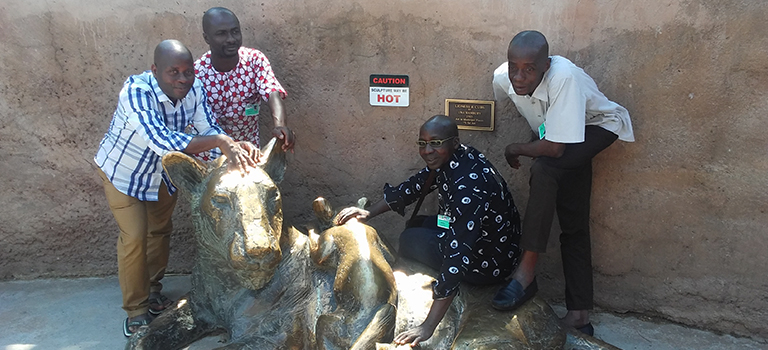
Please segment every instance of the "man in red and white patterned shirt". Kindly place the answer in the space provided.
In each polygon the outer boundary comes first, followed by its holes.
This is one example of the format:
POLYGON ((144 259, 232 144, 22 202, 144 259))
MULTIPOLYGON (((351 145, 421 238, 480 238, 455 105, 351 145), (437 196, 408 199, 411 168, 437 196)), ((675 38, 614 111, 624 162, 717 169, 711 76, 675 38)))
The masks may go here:
MULTIPOLYGON (((196 78, 200 79, 207 92, 207 100, 220 126, 236 141, 248 141, 259 147, 259 135, 258 116, 262 100, 267 102, 272 113, 274 124, 273 135, 283 140, 283 150, 292 150, 295 140, 295 135, 286 125, 284 109, 282 101, 286 96, 286 92, 275 77, 268 59, 261 51, 252 48, 242 47, 242 38, 239 21, 232 11, 221 7, 213 7, 203 14, 203 36, 210 49, 195 64, 196 78)), ((200 154, 201 158, 206 161, 211 159, 208 154, 200 154)))

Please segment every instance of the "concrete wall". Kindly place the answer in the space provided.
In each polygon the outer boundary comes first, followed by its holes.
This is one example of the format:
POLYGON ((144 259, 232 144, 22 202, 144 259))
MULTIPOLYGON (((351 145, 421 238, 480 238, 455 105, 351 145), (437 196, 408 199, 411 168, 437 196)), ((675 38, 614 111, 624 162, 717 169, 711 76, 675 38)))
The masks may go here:
MULTIPOLYGON (((290 125, 299 139, 283 187, 287 217, 297 222, 310 219, 311 200, 321 194, 341 207, 364 195, 377 200, 384 182, 398 183, 423 165, 414 146, 418 126, 429 116, 442 112, 445 98, 492 99, 491 72, 505 60, 506 44, 519 29, 539 29, 549 37, 552 54, 567 56, 590 73, 607 96, 630 109, 638 142, 615 144, 596 158, 592 217, 596 303, 607 309, 657 315, 696 326, 737 334, 767 337, 768 246, 766 133, 768 105, 768 8, 764 1, 660 0, 624 2, 602 0, 482 1, 431 0, 375 2, 299 0, 241 2, 168 1, 5 0, 0 5, 0 211, 0 279, 114 274, 116 270, 115 247, 116 230, 91 159, 108 124, 125 77, 149 68, 152 48, 163 38, 180 38, 198 57, 206 48, 201 36, 200 17, 206 8, 220 4, 238 12, 244 31, 244 44, 264 50, 289 94, 286 103, 290 125), (368 103, 368 74, 409 74, 411 81, 410 108, 371 107, 368 103)), ((461 131, 462 140, 484 151, 504 173, 522 210, 527 200, 527 170, 511 171, 502 159, 503 145, 529 139, 528 126, 507 103, 500 103, 495 133, 461 131)), ((177 212, 171 269, 178 272, 189 271, 194 250, 186 205, 181 204, 177 212)), ((555 233, 539 275, 546 297, 561 298, 563 287, 555 233)), ((382 232, 393 240, 403 221, 393 213, 371 221, 382 232)))

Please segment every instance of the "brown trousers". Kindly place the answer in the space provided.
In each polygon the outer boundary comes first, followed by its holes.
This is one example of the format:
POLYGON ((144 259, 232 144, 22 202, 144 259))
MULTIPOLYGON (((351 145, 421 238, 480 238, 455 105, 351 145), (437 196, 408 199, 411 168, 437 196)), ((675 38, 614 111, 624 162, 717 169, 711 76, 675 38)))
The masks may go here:
POLYGON ((120 229, 119 237, 117 241, 118 275, 123 298, 123 308, 131 318, 147 313, 149 305, 148 297, 151 292, 160 292, 162 288, 160 281, 163 277, 168 263, 169 253, 170 234, 172 230, 172 215, 176 202, 176 194, 170 196, 164 183, 159 187, 159 201, 143 201, 125 194, 116 189, 108 179, 105 173, 99 169, 98 173, 102 179, 106 197, 113 215, 120 229))

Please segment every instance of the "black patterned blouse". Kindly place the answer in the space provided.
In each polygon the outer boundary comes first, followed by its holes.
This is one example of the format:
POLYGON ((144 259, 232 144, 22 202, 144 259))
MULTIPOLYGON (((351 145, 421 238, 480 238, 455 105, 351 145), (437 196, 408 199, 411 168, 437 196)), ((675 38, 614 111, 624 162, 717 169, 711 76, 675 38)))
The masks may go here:
MULTIPOLYGON (((476 274, 472 280, 486 280, 490 283, 498 282, 511 273, 517 266, 521 251, 518 245, 521 233, 519 215, 505 181, 484 155, 472 147, 461 145, 448 162, 436 170, 437 174, 429 192, 438 187, 439 213, 450 217, 450 228, 439 230, 440 249, 444 259, 438 275, 433 285, 433 299, 444 299, 457 291, 462 277, 467 274, 476 274)), ((426 167, 395 188, 388 183, 384 187, 384 197, 391 210, 403 215, 406 206, 418 200, 430 171, 426 167)))

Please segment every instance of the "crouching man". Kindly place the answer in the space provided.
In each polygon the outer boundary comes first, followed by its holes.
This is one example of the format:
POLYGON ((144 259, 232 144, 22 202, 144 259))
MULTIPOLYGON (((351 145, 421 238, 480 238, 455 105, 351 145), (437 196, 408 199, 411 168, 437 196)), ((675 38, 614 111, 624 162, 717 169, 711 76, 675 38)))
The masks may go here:
POLYGON ((364 221, 392 209, 403 216, 405 207, 434 190, 438 190, 439 210, 440 215, 429 217, 418 227, 410 227, 401 234, 398 255, 426 264, 439 272, 433 283, 433 302, 426 320, 419 326, 396 335, 394 343, 415 346, 431 337, 458 292, 461 281, 479 285, 500 283, 516 268, 521 252, 518 246, 521 233, 519 215, 505 181, 482 153, 472 147, 461 144, 456 123, 446 116, 438 115, 431 118, 421 126, 418 140, 419 152, 427 166, 398 186, 385 185, 383 199, 371 206, 369 211, 354 207, 343 209, 337 217, 337 224, 341 224, 352 218, 364 221))

